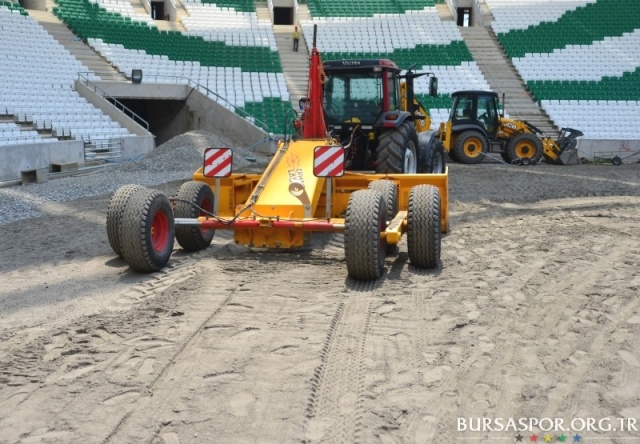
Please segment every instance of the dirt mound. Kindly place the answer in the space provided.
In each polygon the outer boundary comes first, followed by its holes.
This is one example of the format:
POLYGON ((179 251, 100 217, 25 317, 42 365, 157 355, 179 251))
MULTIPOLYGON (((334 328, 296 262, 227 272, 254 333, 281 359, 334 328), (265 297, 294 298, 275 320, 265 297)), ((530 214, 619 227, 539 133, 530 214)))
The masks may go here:
POLYGON ((268 158, 262 154, 254 152, 252 148, 239 146, 231 140, 219 135, 203 130, 196 130, 179 135, 156 147, 150 154, 135 162, 123 166, 123 170, 188 171, 194 171, 202 164, 205 149, 211 147, 228 147, 233 149, 233 164, 235 169, 247 168, 259 164, 263 165, 268 162, 268 158))

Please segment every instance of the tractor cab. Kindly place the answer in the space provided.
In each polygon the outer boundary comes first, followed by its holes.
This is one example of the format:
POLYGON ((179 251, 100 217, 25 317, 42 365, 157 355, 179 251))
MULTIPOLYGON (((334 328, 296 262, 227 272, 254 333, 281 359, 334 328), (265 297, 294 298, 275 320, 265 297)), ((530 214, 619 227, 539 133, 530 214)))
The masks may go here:
POLYGON ((389 60, 381 60, 348 60, 330 61, 324 63, 324 70, 327 77, 324 84, 324 98, 323 107, 325 112, 327 125, 335 129, 345 124, 359 124, 369 126, 380 123, 380 119, 384 112, 400 110, 400 98, 398 89, 400 70, 397 65, 389 60))
MULTIPOLYGON (((414 73, 411 67, 404 75, 393 61, 386 59, 363 59, 359 60, 336 60, 323 62, 324 80, 322 94, 322 109, 327 131, 344 146, 348 149, 346 161, 347 168, 351 170, 374 170, 379 173, 402 173, 433 172, 434 138, 425 134, 430 125, 427 113, 415 98, 413 91, 413 79, 425 75, 432 75, 429 82, 430 94, 437 95, 437 79, 430 73, 414 73), (425 135, 419 140, 418 133, 424 131, 425 135)), ((436 171, 440 173, 444 170, 444 153, 441 161, 436 161, 436 171)))
POLYGON ((489 91, 460 91, 452 94, 453 103, 449 120, 452 124, 453 131, 460 131, 469 128, 481 129, 485 134, 488 139, 495 139, 497 135, 499 127, 499 102, 497 93, 489 91))

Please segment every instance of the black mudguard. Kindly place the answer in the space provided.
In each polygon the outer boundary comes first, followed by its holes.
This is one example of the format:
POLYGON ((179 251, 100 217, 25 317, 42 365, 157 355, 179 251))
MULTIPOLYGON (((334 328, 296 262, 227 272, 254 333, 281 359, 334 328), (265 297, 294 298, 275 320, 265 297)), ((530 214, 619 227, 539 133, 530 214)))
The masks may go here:
POLYGON ((418 167, 420 172, 427 173, 431 173, 433 159, 433 155, 436 150, 441 149, 442 144, 439 138, 439 130, 428 130, 430 131, 425 131, 418 134, 418 167))

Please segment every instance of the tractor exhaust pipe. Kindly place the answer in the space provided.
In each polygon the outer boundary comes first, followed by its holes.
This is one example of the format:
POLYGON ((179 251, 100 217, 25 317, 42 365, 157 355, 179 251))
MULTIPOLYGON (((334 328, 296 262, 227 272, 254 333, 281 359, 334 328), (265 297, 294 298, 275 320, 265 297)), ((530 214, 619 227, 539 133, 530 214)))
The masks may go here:
POLYGON ((317 46, 317 24, 314 24, 313 31, 313 43, 312 48, 316 48, 317 46))

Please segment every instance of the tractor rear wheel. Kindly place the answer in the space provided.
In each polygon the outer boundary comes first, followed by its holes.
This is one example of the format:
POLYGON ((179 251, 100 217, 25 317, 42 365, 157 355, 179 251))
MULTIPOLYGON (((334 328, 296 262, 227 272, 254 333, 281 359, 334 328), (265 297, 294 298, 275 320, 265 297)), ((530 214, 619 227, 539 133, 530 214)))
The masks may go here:
POLYGON ((397 128, 382 133, 379 138, 376 154, 376 173, 381 174, 396 174, 400 173, 411 174, 416 174, 418 161, 415 137, 415 128, 410 121, 406 121, 397 128))
POLYGON ((504 150, 500 152, 500 155, 503 161, 508 164, 512 164, 512 162, 507 151, 504 150))
POLYGON ((124 211, 127 204, 131 197, 136 191, 144 189, 141 185, 133 184, 121 186, 113 195, 108 205, 106 223, 108 240, 112 249, 118 256, 122 257, 122 224, 124 211))
POLYGON ((467 164, 477 164, 482 161, 488 149, 488 142, 481 132, 473 130, 469 130, 462 133, 457 137, 455 145, 453 149, 456 158, 460 163, 467 164))
POLYGON ((408 253, 411 264, 419 268, 434 268, 438 266, 441 252, 441 228, 440 205, 440 196, 438 188, 432 185, 419 185, 411 188, 409 196, 407 223, 407 237, 408 253))
POLYGON ((375 190, 357 190, 351 194, 347 207, 345 221, 344 246, 346 263, 348 274, 351 278, 359 280, 375 280, 381 276, 384 268, 386 241, 380 234, 386 229, 386 206, 380 193, 375 190))
MULTIPOLYGON (((392 180, 381 179, 370 182, 368 186, 369 189, 378 191, 382 195, 386 208, 386 215, 385 226, 396 216, 399 210, 398 195, 398 189, 396 185, 392 180)), ((398 245, 390 244, 386 244, 385 250, 387 255, 392 254, 396 251, 398 245)))
MULTIPOLYGON (((205 183, 194 181, 189 181, 181 185, 176 196, 174 213, 176 218, 188 218, 195 219, 201 216, 212 215, 214 204, 214 196, 210 187, 205 183)), ((190 251, 198 251, 203 249, 210 245, 215 233, 215 229, 202 229, 194 225, 178 225, 175 229, 175 236, 178 243, 183 249, 190 251)))
POLYGON ((160 192, 146 189, 142 189, 133 194, 127 204, 123 215, 122 232, 122 251, 124 260, 136 271, 145 272, 157 271, 163 268, 168 261, 172 251, 175 236, 174 231, 174 218, 168 198, 160 192))
POLYGON ((543 153, 541 140, 534 134, 528 133, 518 133, 509 143, 507 149, 507 153, 512 162, 512 163, 533 164, 537 163, 541 158, 543 153))

